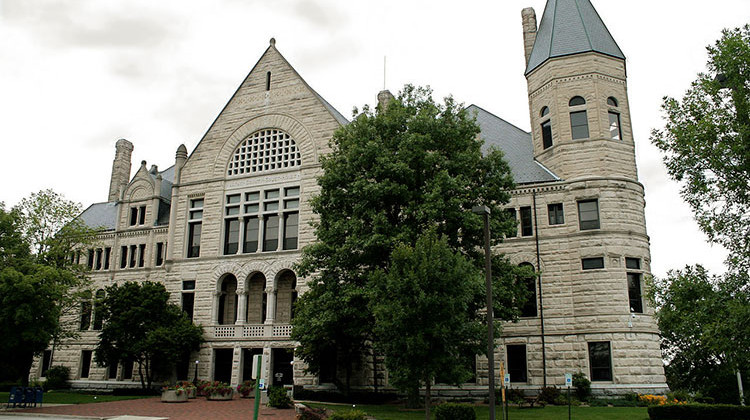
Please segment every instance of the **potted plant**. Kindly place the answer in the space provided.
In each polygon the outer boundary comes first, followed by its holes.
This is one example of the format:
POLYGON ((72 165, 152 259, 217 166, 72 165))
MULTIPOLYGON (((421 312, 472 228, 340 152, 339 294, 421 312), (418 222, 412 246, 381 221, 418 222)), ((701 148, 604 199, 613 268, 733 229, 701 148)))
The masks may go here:
POLYGON ((207 387, 211 384, 211 381, 199 380, 197 384, 197 388, 196 390, 197 396, 206 396, 205 389, 207 387))
POLYGON ((163 386, 162 389, 161 402, 172 403, 186 402, 188 399, 188 394, 186 389, 179 385, 163 386))
POLYGON ((255 388, 255 381, 251 380, 247 380, 237 386, 237 391, 241 396, 243 398, 250 398, 252 395, 255 388))
POLYGON ((192 399, 196 398, 197 393, 197 389, 195 385, 191 382, 187 381, 182 381, 177 384, 183 387, 187 393, 189 399, 192 399))
POLYGON ((231 400, 233 396, 233 388, 226 383, 217 381, 214 381, 204 388, 204 392, 208 400, 217 401, 222 401, 231 400))

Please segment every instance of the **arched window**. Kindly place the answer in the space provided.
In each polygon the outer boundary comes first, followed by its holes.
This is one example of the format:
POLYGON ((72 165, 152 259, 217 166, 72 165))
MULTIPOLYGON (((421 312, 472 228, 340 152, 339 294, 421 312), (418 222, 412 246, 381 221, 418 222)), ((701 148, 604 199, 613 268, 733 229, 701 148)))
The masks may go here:
POLYGON ((575 109, 570 111, 570 119, 572 139, 584 139, 589 137, 589 133, 587 115, 587 111, 584 109, 579 109, 579 107, 586 104, 586 102, 584 98, 580 96, 576 96, 570 99, 569 104, 570 107, 576 107, 575 109))
MULTIPOLYGON (((609 109, 608 112, 609 128, 610 138, 614 140, 622 140, 622 130, 621 125, 620 112, 616 109, 609 109)), ((613 97, 609 97, 607 100, 607 104, 611 107, 618 108, 618 101, 613 97)))
MULTIPOLYGON (((537 316, 537 308, 536 285, 536 276, 532 275, 522 279, 527 291, 527 299, 525 303, 521 308, 521 317, 533 317, 537 316)), ((524 262, 518 265, 522 268, 527 267, 531 272, 535 272, 534 267, 531 263, 524 262)))
POLYGON ((285 132, 275 129, 263 129, 252 134, 242 141, 232 155, 227 170, 227 176, 233 176, 265 172, 297 167, 301 166, 301 156, 294 140, 285 132))
POLYGON ((540 113, 540 117, 543 117, 549 114, 549 108, 546 106, 545 106, 541 109, 540 113))
POLYGON ((219 296, 218 307, 218 324, 225 325, 230 325, 235 323, 237 318, 237 314, 236 310, 238 301, 237 290, 237 281, 234 275, 229 274, 223 278, 221 285, 221 292, 219 296))
MULTIPOLYGON (((551 122, 549 118, 546 118, 541 124, 541 129, 543 145, 543 149, 547 149, 553 145, 551 127, 551 122)), ((540 116, 543 117, 549 115, 549 108, 545 105, 540 112, 540 116)))
POLYGON ((287 323, 291 322, 293 310, 292 309, 297 297, 296 286, 296 275, 290 270, 285 270, 279 274, 277 282, 277 298, 276 315, 275 320, 280 323, 287 323))
POLYGON ((266 319, 267 303, 267 295, 265 291, 266 285, 266 278, 262 273, 256 272, 250 276, 247 282, 247 314, 246 319, 249 324, 259 324, 264 323, 266 319))

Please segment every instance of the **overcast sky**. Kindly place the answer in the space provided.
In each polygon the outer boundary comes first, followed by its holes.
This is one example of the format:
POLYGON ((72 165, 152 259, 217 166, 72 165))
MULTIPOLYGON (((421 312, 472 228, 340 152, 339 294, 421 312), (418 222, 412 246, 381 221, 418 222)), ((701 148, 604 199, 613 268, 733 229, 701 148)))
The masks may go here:
MULTIPOLYGON (((387 56, 386 86, 395 93, 406 83, 432 86, 438 98, 450 94, 467 105, 474 103, 528 131, 529 125, 521 26, 521 8, 532 6, 540 20, 546 0, 500 0, 424 1, 402 0, 351 1, 315 0, 284 1, 226 0, 220 1, 86 0, 74 1, 0 0, 0 199, 9 207, 31 193, 48 187, 84 205, 106 201, 115 141, 124 137, 134 144, 132 174, 143 159, 164 169, 173 164, 176 148, 182 143, 192 150, 268 45, 270 37, 276 37, 278 49, 316 91, 348 118, 353 107, 373 103, 384 82, 383 57, 387 56)), ((657 276, 690 263, 702 263, 714 271, 723 271, 724 250, 707 245, 679 194, 679 186, 667 177, 658 150, 649 143, 649 131, 662 125, 660 106, 663 95, 680 96, 706 64, 705 46, 718 39, 722 28, 739 27, 750 20, 750 1, 746 0, 591 0, 627 58, 628 85, 640 181, 645 185, 647 227, 651 238, 652 270, 657 276)))

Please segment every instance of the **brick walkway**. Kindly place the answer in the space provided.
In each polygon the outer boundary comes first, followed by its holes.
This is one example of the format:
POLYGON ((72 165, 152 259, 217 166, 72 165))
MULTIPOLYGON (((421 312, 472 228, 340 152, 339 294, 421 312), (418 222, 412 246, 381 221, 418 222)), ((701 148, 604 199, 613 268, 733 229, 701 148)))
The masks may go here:
MULTIPOLYGON (((254 400, 236 398, 230 401, 208 401, 204 398, 191 399, 184 403, 162 403, 159 397, 131 400, 38 408, 16 410, 25 413, 33 413, 104 417, 112 417, 126 415, 152 417, 166 417, 173 420, 251 419, 253 418, 254 400)), ((259 418, 264 419, 293 420, 295 416, 295 409, 277 409, 261 406, 259 418)))

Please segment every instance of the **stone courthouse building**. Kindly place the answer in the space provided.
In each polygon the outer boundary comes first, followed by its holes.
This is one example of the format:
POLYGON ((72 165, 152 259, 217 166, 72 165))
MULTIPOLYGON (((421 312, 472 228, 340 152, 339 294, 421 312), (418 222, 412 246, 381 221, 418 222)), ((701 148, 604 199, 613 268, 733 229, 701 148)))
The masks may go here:
MULTIPOLYGON (((644 187, 638 180, 627 90, 625 57, 589 0, 549 0, 538 27, 534 9, 523 9, 522 16, 531 134, 473 104, 467 109, 476 116, 486 148, 494 145, 504 152, 517 185, 507 209, 518 220, 517 233, 495 249, 517 264, 530 265, 541 275, 527 284, 537 298, 525 306, 519 323, 506 323, 496 348, 496 359, 505 364, 513 387, 532 389, 564 383, 564 373, 585 372, 597 393, 662 392, 666 390, 657 326, 643 296, 644 279, 650 272, 650 253, 644 215, 644 187)), ((272 383, 326 389, 337 375, 332 365, 318 378, 304 372, 302 361, 294 361, 290 336, 295 298, 306 291, 306 281, 293 270, 303 247, 315 241, 310 199, 319 192, 320 158, 328 152, 333 131, 349 122, 305 82, 276 48, 274 39, 192 152, 180 145, 173 165, 164 170, 142 163, 131 178, 132 142, 118 139, 107 201, 91 205, 81 216, 90 226, 103 228, 97 248, 84 251, 80 261, 89 265, 97 297, 112 283, 149 280, 164 283, 175 303, 204 328, 206 341, 198 353, 178 364, 178 379, 216 379, 236 384, 249 377, 252 354, 264 354, 264 375, 272 383)), ((112 368, 98 367, 92 356, 101 322, 92 315, 94 302, 81 305, 79 340, 55 349, 54 364, 70 365, 75 386, 107 388, 137 384, 137 370, 128 362, 112 368)), ((462 387, 464 393, 486 394, 487 358, 477 355, 475 379, 462 387)), ((364 364, 357 386, 387 388, 387 374, 374 385, 370 362, 364 364)), ((50 350, 36 362, 32 376, 43 376, 50 363, 50 350)), ((449 392, 448 387, 437 386, 437 392, 449 392)))

